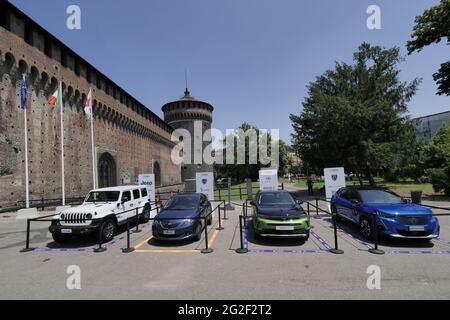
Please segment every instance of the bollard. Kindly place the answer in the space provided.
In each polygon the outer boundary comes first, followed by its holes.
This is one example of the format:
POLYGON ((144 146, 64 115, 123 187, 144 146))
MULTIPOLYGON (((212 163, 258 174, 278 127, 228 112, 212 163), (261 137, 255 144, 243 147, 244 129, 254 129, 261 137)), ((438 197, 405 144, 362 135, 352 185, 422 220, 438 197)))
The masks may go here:
POLYGON ((368 252, 372 253, 373 254, 382 255, 386 253, 384 251, 379 249, 378 246, 378 231, 376 222, 377 216, 377 214, 374 214, 372 220, 372 226, 374 242, 374 248, 369 249, 368 252))
POLYGON ((223 201, 223 205, 224 205, 223 209, 224 213, 223 216, 223 220, 228 220, 227 215, 227 208, 226 203, 227 202, 223 201))
POLYGON ((206 217, 204 218, 205 220, 205 248, 201 250, 201 253, 204 254, 208 254, 213 252, 213 249, 211 248, 209 248, 208 239, 208 231, 206 217))
POLYGON ((247 221, 248 217, 248 205, 247 200, 244 204, 243 210, 244 216, 244 229, 248 229, 248 225, 247 221))
POLYGON ((228 204, 226 206, 227 209, 230 210, 234 210, 234 208, 231 203, 231 179, 229 176, 228 181, 228 204))
POLYGON ((218 214, 219 224, 218 228, 215 229, 219 231, 224 230, 223 226, 222 228, 221 219, 221 209, 219 204, 218 209, 218 214))
POLYGON ((131 247, 130 246, 130 227, 129 218, 127 218, 127 248, 123 248, 122 251, 122 253, 130 253, 134 251, 135 249, 131 247))
POLYGON ((26 243, 26 247, 19 252, 24 253, 34 251, 34 248, 30 248, 29 243, 30 245, 30 224, 31 220, 29 219, 27 219, 27 226, 26 243))
POLYGON ((240 248, 236 249, 235 252, 239 254, 243 254, 248 253, 248 249, 244 247, 243 234, 243 222, 242 224, 243 216, 241 215, 239 216, 240 236, 240 248))
POLYGON ((139 233, 142 231, 139 228, 139 217, 138 208, 136 208, 136 228, 134 232, 135 233, 139 233))
POLYGON ((344 251, 339 249, 338 246, 338 242, 337 227, 336 214, 332 214, 333 220, 334 233, 335 247, 334 249, 331 249, 328 251, 334 254, 343 254, 344 252, 344 251))
POLYGON ((98 233, 98 241, 99 245, 98 248, 94 249, 94 252, 97 253, 101 253, 106 251, 107 249, 104 247, 102 247, 102 229, 100 226, 98 233))

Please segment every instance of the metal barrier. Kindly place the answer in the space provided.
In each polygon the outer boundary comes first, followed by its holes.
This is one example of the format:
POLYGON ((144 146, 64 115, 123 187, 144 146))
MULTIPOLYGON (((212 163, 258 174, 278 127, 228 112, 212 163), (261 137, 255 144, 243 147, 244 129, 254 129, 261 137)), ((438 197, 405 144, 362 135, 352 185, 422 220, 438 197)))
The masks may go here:
MULTIPOLYGON (((369 248, 368 251, 373 254, 381 255, 386 254, 384 250, 379 249, 378 224, 378 214, 372 214, 371 217, 370 222, 372 226, 373 234, 373 248, 369 248)), ((319 201, 325 202, 331 204, 331 201, 326 199, 316 198, 315 200, 317 205, 315 206, 307 202, 308 213, 311 205, 312 206, 316 207, 317 215, 319 211, 332 215, 333 219, 333 223, 335 235, 335 240, 336 248, 337 250, 337 218, 336 220, 337 211, 333 214, 318 207, 319 201)), ((420 204, 420 206, 426 207, 432 209, 436 209, 450 212, 450 208, 439 207, 430 205, 420 204)), ((450 216, 450 214, 439 214, 434 213, 431 215, 435 217, 444 216, 450 216)), ((344 205, 339 203, 340 206, 353 210, 357 210, 356 208, 344 205)))
MULTIPOLYGON (((59 219, 52 218, 61 215, 59 213, 50 215, 31 219, 27 219, 26 244, 25 248, 19 251, 23 253, 28 252, 36 250, 30 247, 30 236, 31 222, 47 222, 62 221, 59 219)), ((144 206, 133 209, 114 214, 114 216, 122 215, 131 212, 136 212, 136 216, 135 214, 132 219, 136 219, 137 226, 137 230, 139 230, 139 210, 144 208, 147 206, 144 206)), ((101 245, 103 245, 102 236, 102 230, 101 223, 98 232, 98 247, 93 251, 97 253, 106 251, 106 248, 101 245)), ((108 215, 110 216, 100 219, 102 224, 106 219, 110 219, 112 215, 108 215)), ((152 211, 152 204, 156 204, 158 202, 149 202, 150 206, 149 210, 152 211)), ((93 218, 84 220, 87 222, 91 222, 95 220, 96 219, 91 219, 93 218)), ((127 225, 129 222, 129 217, 127 217, 127 225)), ((142 216, 144 213, 143 211, 140 215, 142 216)))
POLYGON ((319 207, 319 200, 322 200, 316 198, 316 205, 312 204, 309 202, 307 202, 307 213, 310 217, 310 208, 311 206, 315 207, 316 211, 316 215, 319 215, 319 211, 321 211, 327 214, 331 214, 333 223, 335 247, 331 249, 327 250, 331 253, 336 254, 344 254, 344 250, 339 249, 338 242, 337 225, 337 221, 336 214, 330 213, 320 208, 319 207))
MULTIPOLYGON (((199 221, 204 220, 204 231, 205 244, 205 248, 200 251, 201 253, 206 254, 212 253, 214 250, 209 247, 208 234, 208 227, 207 220, 217 209, 218 215, 219 226, 215 229, 219 231, 224 230, 221 222, 222 218, 221 217, 221 205, 223 205, 224 212, 226 212, 225 205, 225 201, 220 201, 220 204, 215 208, 207 215, 202 217, 192 218, 190 219, 199 221)), ((130 234, 129 223, 127 220, 127 247, 121 250, 124 253, 129 253, 134 251, 135 249, 130 246, 130 234)), ((162 218, 159 217, 155 218, 150 218, 149 221, 156 221, 177 220, 184 220, 187 218, 162 218)), ((158 213, 161 207, 157 207, 158 213)))

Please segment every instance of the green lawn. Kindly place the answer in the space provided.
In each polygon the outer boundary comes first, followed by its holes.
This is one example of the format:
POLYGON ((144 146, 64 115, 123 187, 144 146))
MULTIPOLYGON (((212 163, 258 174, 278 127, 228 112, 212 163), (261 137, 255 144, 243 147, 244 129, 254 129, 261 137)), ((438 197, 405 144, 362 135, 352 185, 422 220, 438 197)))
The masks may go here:
MULTIPOLYGON (((375 180, 377 186, 382 187, 386 187, 402 196, 410 196, 410 192, 414 190, 419 190, 423 191, 424 195, 431 195, 436 194, 433 189, 432 185, 429 183, 424 183, 420 184, 413 181, 387 182, 382 179, 378 178, 375 180)), ((293 184, 298 187, 307 188, 306 180, 301 180, 299 181, 295 180, 293 184)), ((347 186, 358 186, 361 184, 356 180, 352 180, 347 182, 347 186)), ((314 189, 320 189, 324 187, 324 182, 318 181, 314 185, 314 189)), ((369 185, 368 181, 363 181, 364 185, 369 185)), ((287 181, 284 182, 287 183, 287 181)))

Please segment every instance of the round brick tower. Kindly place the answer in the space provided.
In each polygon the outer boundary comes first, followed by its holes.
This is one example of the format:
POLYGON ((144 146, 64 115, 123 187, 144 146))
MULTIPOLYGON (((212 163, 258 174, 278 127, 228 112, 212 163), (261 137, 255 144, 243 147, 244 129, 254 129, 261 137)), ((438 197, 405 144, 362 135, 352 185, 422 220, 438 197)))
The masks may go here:
POLYGON ((201 145, 201 150, 195 145, 194 140, 202 138, 207 130, 211 129, 213 108, 211 104, 198 100, 191 96, 187 88, 183 97, 178 100, 166 104, 161 108, 164 114, 164 118, 167 123, 175 129, 185 129, 190 133, 191 139, 191 164, 183 163, 181 170, 181 177, 186 186, 186 191, 195 191, 196 187, 196 172, 213 172, 213 166, 205 163, 203 157, 197 162, 194 156, 195 152, 203 154, 204 149, 212 142, 208 141, 203 141, 201 145), (196 126, 198 128, 196 133, 195 130, 196 126), (201 128, 201 137, 200 135, 201 128))

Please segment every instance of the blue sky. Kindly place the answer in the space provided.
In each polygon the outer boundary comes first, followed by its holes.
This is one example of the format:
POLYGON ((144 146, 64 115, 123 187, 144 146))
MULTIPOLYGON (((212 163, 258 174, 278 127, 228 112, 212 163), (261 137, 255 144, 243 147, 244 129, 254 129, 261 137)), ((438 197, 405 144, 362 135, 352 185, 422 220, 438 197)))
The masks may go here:
MULTIPOLYGON (((188 69, 191 95, 215 105, 214 127, 223 130, 237 127, 244 121, 265 129, 280 129, 281 139, 290 141, 291 127, 289 113, 301 113, 301 104, 307 92, 306 85, 339 61, 351 62, 352 54, 363 41, 388 47, 399 46, 406 57, 405 44, 409 40, 416 16, 440 1, 434 0, 206 0, 38 0, 12 0, 13 3, 156 113, 162 117, 162 105, 183 95, 184 88, 184 69, 188 69), (66 7, 74 3, 81 7, 82 30, 68 30, 66 26, 66 7), (372 4, 380 5, 382 14, 382 30, 370 30, 366 28, 367 7, 372 4)), ((426 48, 423 52, 407 57, 401 66, 403 82, 418 77, 424 78, 419 91, 409 105, 411 116, 418 116, 450 110, 450 98, 436 95, 437 88, 431 76, 449 56, 449 47, 443 43, 426 48)))

